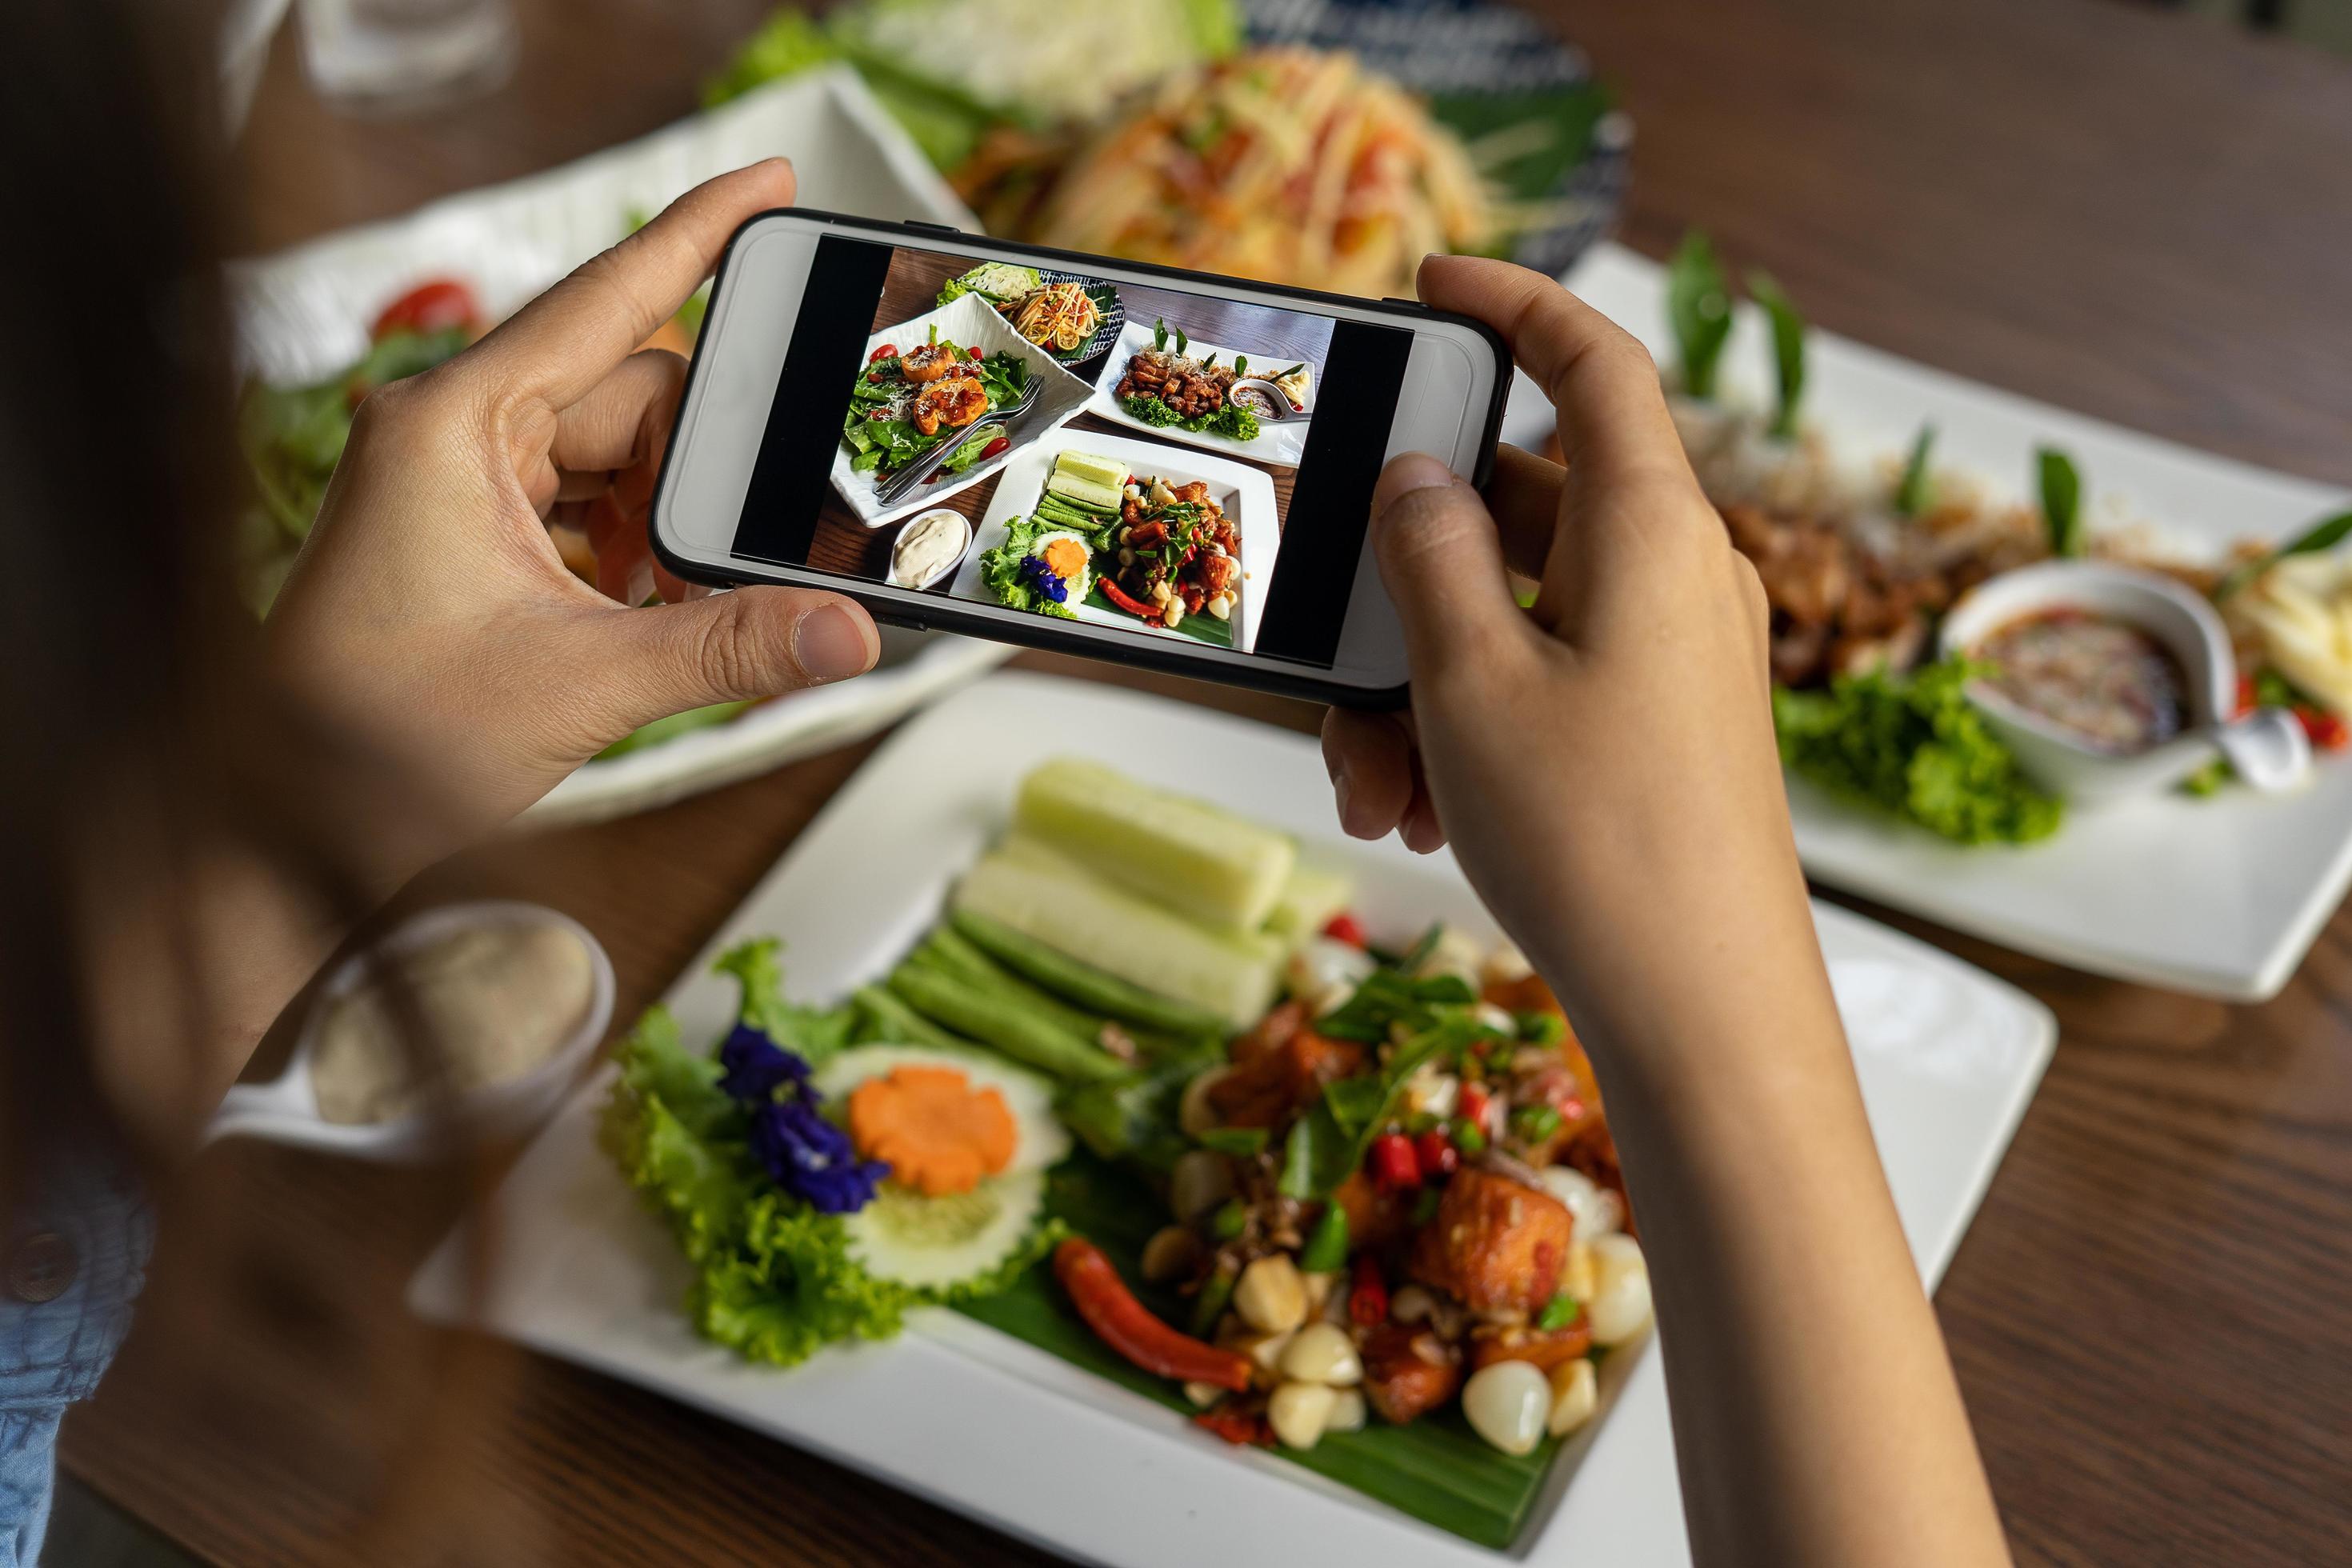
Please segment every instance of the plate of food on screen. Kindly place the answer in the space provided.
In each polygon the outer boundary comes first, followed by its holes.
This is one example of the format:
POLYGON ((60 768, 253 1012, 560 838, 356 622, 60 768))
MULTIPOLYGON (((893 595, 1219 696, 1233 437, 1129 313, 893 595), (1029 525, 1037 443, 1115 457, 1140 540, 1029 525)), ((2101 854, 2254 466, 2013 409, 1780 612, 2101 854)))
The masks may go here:
POLYGON ((1255 645, 1260 616, 1281 539, 1273 479, 1260 469, 1156 443, 1066 429, 1038 441, 1007 467, 991 510, 950 591, 960 596, 1053 616, 1248 651, 1255 645))
POLYGON ((877 527, 933 504, 998 471, 1009 458, 1076 414, 1092 393, 1089 385, 1063 368, 1049 353, 1020 335, 982 294, 966 293, 930 311, 872 332, 848 395, 832 470, 834 487, 866 526, 877 527))
POLYGON ((1317 364, 1276 348, 1236 349, 1202 342, 1163 317, 1147 324, 1129 320, 1097 385, 1087 411, 1114 422, 1209 450, 1232 453, 1273 464, 1297 466, 1303 457, 1316 395, 1317 364))
POLYGON ((1004 263, 984 263, 948 281, 938 296, 942 306, 968 293, 982 296, 1024 338, 1066 365, 1076 365, 1107 353, 1118 340, 1126 317, 1117 289, 1106 281, 1073 273, 1004 263))

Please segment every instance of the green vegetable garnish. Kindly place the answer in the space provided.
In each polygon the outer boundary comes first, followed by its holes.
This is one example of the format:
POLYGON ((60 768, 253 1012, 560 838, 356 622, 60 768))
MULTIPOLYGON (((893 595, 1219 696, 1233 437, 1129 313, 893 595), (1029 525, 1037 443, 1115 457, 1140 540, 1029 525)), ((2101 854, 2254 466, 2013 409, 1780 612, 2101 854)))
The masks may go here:
POLYGON ((1782 760, 1790 770, 1842 796, 1872 804, 1958 843, 2030 842, 2054 833, 2063 815, 2062 803, 2031 784, 1964 695, 1973 669, 1964 661, 1948 658, 1903 678, 1880 672, 1838 678, 1826 692, 1773 691, 1774 714, 1782 760))
POLYGON ((2233 775, 2233 769, 2226 758, 2215 757, 2184 778, 2179 786, 2185 793, 2199 798, 2211 797, 2225 786, 2233 775))
POLYGON ((1928 464, 1937 434, 1934 425, 1924 425, 1918 433, 1894 495, 1893 507, 1898 516, 1916 519, 1927 510, 1931 500, 1932 481, 1928 464))
POLYGON ((2080 514, 2081 479, 2073 461, 2056 447, 2038 447, 2036 455, 2040 499, 2052 554, 2062 557, 2077 557, 2084 553, 2080 514))
POLYGON ((1670 262, 1667 274, 1668 309, 1679 354, 1683 390, 1694 398, 1711 399, 1715 395, 1717 369, 1733 321, 1728 284, 1708 237, 1700 230, 1688 230, 1670 262))
POLYGON ((1197 1141, 1203 1148, 1231 1156, 1245 1158, 1253 1157, 1264 1151, 1268 1141, 1268 1131, 1264 1128, 1215 1128, 1201 1132, 1197 1141))
POLYGON ((1455 1118, 1450 1128, 1450 1135, 1457 1149, 1465 1155, 1475 1154, 1484 1152, 1488 1145, 1486 1134, 1477 1123, 1466 1118, 1455 1118))
POLYGON ((1210 1278, 1202 1286, 1194 1302, 1191 1324, 1192 1331, 1197 1336, 1205 1336, 1213 1331, 1230 1302, 1235 1287, 1236 1276, 1231 1271, 1220 1271, 1210 1278))
POLYGON ((1238 1199, 1229 1199, 1214 1212, 1211 1223, 1211 1232, 1219 1241, 1229 1241, 1240 1237, 1247 1224, 1247 1209, 1238 1199))
POLYGON ((1528 1043, 1545 1046, 1557 1045, 1565 1038, 1568 1031, 1565 1020, 1559 1015, 1548 1012, 1523 1012, 1515 1016, 1515 1023, 1519 1039, 1528 1043))
POLYGON ((1531 1143, 1539 1142, 1554 1134, 1562 1123, 1559 1112, 1550 1105, 1528 1104, 1517 1107, 1511 1111, 1510 1123, 1513 1131, 1524 1141, 1531 1143))
POLYGON ((1349 1241, 1349 1229, 1346 1212, 1338 1203, 1328 1203, 1299 1257, 1298 1267, 1307 1273, 1328 1273, 1339 1269, 1346 1262, 1349 1241))
POLYGON ((2224 600, 2289 556, 2329 551, 2352 534, 2352 511, 2344 512, 2324 520, 2286 543, 2260 557, 2232 569, 2215 585, 2210 596, 2216 604, 2224 600))
POLYGON ((1548 1302, 1536 1321, 1536 1328, 1545 1331, 1554 1331, 1566 1328, 1576 1321, 1580 1307, 1573 1296, 1563 1292, 1554 1297, 1548 1302))
POLYGON ((1417 1196, 1411 1215, 1411 1223, 1416 1226, 1426 1225, 1433 1218, 1442 1200, 1441 1189, 1433 1186, 1423 1186, 1417 1196))
POLYGON ((1750 295, 1768 315, 1773 344, 1778 400, 1769 433, 1781 440, 1791 438, 1797 434, 1799 415, 1805 381, 1805 321, 1775 279, 1761 270, 1751 271, 1747 278, 1750 295))

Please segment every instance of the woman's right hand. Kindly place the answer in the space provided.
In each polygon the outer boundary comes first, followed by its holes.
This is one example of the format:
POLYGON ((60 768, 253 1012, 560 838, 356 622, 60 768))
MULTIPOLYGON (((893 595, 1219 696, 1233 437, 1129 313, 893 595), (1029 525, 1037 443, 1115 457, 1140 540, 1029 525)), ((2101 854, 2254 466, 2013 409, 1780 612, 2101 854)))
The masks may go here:
POLYGON ((1557 405, 1566 468, 1506 451, 1485 499, 1431 458, 1404 456, 1387 468, 1374 496, 1373 545, 1402 624, 1412 680, 1411 718, 1335 711, 1324 732, 1345 826, 1363 837, 1396 829, 1424 852, 1451 838, 1475 887, 1560 996, 1597 1071, 1651 1268, 1693 1555, 1700 1563, 1992 1564, 2007 1561, 2000 1528, 1938 1334, 1883 1175, 1811 922, 1789 820, 1770 719, 1765 597, 1686 464, 1647 353, 1552 281, 1496 261, 1433 258, 1420 275, 1423 300, 1493 324, 1557 405), (1541 583, 1530 611, 1516 605, 1506 563, 1541 583))
POLYGON ((1364 838, 1396 831, 1424 853, 1450 839, 1475 888, 1568 1000, 1580 1027, 1646 1035, 1659 997, 1687 995, 1696 957, 1720 994, 1785 994, 1792 984, 1827 1001, 1790 830, 1770 719, 1765 597, 1686 462, 1651 358, 1640 343, 1550 279, 1500 261, 1433 257, 1420 272, 1424 301, 1492 324, 1557 407, 1566 469, 1507 447, 1485 498, 1433 458, 1406 454, 1388 466, 1375 492, 1371 539, 1402 625, 1413 686, 1410 718, 1334 710, 1324 731, 1344 829, 1364 838), (1531 611, 1516 604, 1506 565, 1541 584, 1531 611))

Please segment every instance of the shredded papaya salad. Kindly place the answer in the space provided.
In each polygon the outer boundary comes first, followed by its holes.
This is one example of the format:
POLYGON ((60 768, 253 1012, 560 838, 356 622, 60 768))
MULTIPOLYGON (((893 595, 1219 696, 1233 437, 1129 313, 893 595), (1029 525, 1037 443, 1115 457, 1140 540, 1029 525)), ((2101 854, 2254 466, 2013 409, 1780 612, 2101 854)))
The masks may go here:
POLYGON ((1465 1503, 1407 1476, 1424 1461, 1403 1429, 1432 1428, 1427 1463, 1462 1449, 1540 1464, 1548 1445, 1599 1409, 1601 1359, 1649 1327, 1649 1281, 1591 1070, 1555 999, 1516 952, 1433 927, 1413 935, 1367 931, 1345 875, 1305 861, 1288 836, 1088 761, 1055 759, 1022 781, 1008 831, 958 880, 936 925, 888 971, 828 1009, 786 1004, 773 941, 747 943, 719 961, 743 989, 739 1019, 708 1051, 688 1051, 658 1007, 625 1043, 605 1125, 606 1148, 698 1269, 687 1309, 700 1332, 756 1360, 789 1365, 835 1340, 893 1333, 909 1306, 946 1302, 1075 1362, 1158 1393, 1220 1438, 1275 1448, 1476 1539, 1507 1539, 1539 1484, 1540 1468, 1508 1469, 1494 1493, 1465 1503))

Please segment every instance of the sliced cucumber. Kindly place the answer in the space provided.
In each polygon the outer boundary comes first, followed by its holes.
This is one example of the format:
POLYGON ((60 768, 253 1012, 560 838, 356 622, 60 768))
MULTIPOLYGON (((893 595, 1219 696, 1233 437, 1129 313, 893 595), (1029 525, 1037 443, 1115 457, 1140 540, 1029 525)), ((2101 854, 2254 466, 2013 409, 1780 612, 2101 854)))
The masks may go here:
POLYGON ((1286 882, 1266 921, 1266 931, 1296 945, 1318 932, 1331 919, 1347 908, 1354 895, 1353 882, 1344 874, 1304 863, 1296 866, 1286 882))
MULTIPOLYGON (((813 1075, 813 1085, 836 1108, 859 1084, 906 1065, 939 1066, 962 1072, 974 1088, 997 1089, 1013 1120, 1016 1131, 1015 1151, 1004 1174, 1041 1171, 1062 1160, 1071 1149, 1070 1135, 1054 1112, 1055 1083, 996 1055, 980 1049, 917 1045, 877 1044, 843 1050, 823 1063, 813 1075)), ((950 1200, 918 1199, 923 1202, 945 1202, 950 1200)))
POLYGON ((1025 835, 1016 834, 968 871, 952 896, 953 910, 976 912, 1122 980, 1213 1013, 1236 1029, 1250 1026, 1272 1003, 1288 943, 1260 932, 1239 933, 1212 930, 1102 879, 1062 853, 1025 835))
POLYGON ((872 1201, 844 1218, 849 1253, 869 1274, 926 1291, 941 1291, 990 1276, 1018 1251, 1041 1216, 1045 1197, 1043 1172, 1030 1169, 991 1177, 968 1193, 929 1197, 893 1183, 884 1183, 872 1201))
POLYGON ((1235 931, 1254 931, 1265 923, 1295 867, 1297 852, 1291 838, 1200 800, 1154 788, 1096 762, 1059 757, 1037 766, 1023 780, 1015 805, 1015 825, 1065 852, 1098 875, 1200 922, 1235 931))

